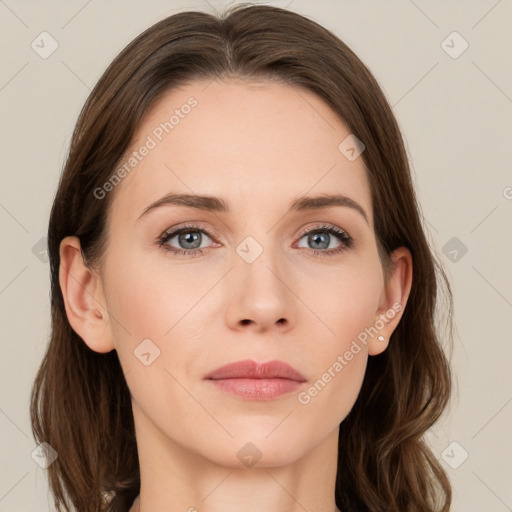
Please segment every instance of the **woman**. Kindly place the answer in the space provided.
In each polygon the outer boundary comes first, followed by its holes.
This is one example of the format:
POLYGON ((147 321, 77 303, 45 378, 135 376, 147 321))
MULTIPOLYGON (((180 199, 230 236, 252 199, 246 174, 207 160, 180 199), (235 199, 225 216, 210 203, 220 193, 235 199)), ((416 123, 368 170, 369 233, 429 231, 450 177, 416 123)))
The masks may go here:
POLYGON ((435 322, 438 284, 446 284, 449 320, 453 312, 450 285, 425 236, 400 131, 382 91, 368 69, 341 40, 314 22, 288 10, 267 6, 238 5, 220 17, 198 12, 183 12, 160 21, 131 42, 110 65, 90 95, 78 120, 51 214, 48 238, 52 285, 52 336, 32 392, 31 415, 35 440, 48 443, 59 455, 47 471, 57 510, 154 512, 159 511, 449 511, 451 484, 423 437, 448 405, 451 387, 450 369, 435 322))

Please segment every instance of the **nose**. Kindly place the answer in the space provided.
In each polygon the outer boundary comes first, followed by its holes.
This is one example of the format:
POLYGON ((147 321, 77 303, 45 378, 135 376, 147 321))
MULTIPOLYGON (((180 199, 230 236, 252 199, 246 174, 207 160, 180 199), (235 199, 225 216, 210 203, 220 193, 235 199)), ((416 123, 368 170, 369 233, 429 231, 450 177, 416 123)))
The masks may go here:
POLYGON ((293 278, 290 272, 280 260, 269 251, 264 251, 253 263, 248 263, 241 258, 235 262, 235 267, 231 273, 227 284, 230 288, 229 294, 231 298, 228 308, 227 321, 232 329, 252 330, 256 332, 265 332, 273 330, 280 333, 289 331, 295 322, 297 305, 297 299, 292 290, 293 278))

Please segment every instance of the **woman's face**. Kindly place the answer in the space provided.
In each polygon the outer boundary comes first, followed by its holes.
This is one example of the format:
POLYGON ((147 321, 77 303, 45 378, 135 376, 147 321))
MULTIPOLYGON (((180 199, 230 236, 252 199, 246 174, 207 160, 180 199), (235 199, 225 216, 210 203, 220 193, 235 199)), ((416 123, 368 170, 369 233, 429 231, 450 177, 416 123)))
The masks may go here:
POLYGON ((388 313, 392 302, 386 292, 374 234, 370 191, 362 159, 347 127, 323 101, 310 92, 280 83, 198 82, 169 92, 147 113, 121 166, 136 152, 117 185, 108 223, 109 239, 102 264, 101 275, 112 346, 117 350, 132 396, 138 438, 190 451, 218 464, 234 467, 261 458, 257 464, 268 467, 291 463, 319 444, 336 431, 354 404, 362 384, 368 355, 383 351, 399 315, 382 329, 382 315, 388 313), (247 395, 232 392, 205 377, 218 367, 241 360, 286 362, 303 375, 305 381, 244 382, 222 381, 247 395), (298 198, 341 195, 353 201, 316 208, 290 208, 298 198), (285 394, 272 395, 275 382, 288 383, 285 394), (171 195, 187 195, 189 203, 169 200, 171 195), (164 234, 191 225, 185 234, 164 234), (200 200, 199 195, 218 199, 200 200))

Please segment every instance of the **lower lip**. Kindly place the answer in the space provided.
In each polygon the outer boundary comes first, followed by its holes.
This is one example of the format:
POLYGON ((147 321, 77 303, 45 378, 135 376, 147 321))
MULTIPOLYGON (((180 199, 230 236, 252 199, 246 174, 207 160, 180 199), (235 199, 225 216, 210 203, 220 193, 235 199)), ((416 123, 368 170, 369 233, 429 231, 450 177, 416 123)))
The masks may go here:
POLYGON ((242 378, 233 378, 229 379, 210 379, 208 380, 221 390, 237 395, 250 400, 269 400, 294 391, 298 389, 303 383, 294 380, 281 378, 260 379, 242 378))

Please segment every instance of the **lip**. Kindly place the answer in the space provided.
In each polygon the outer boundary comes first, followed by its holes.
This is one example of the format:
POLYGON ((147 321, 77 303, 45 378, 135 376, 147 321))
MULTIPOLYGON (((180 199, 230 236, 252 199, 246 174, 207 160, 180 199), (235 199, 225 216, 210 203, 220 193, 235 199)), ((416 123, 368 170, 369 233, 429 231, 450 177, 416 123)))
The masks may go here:
POLYGON ((275 360, 263 363, 258 363, 252 360, 247 359, 227 364, 218 368, 206 376, 206 379, 210 379, 214 380, 239 378, 244 379, 269 379, 280 378, 292 380, 299 382, 303 382, 307 380, 300 372, 285 362, 275 360))
POLYGON ((207 375, 205 379, 213 384, 220 390, 240 396, 246 399, 257 400, 269 400, 296 390, 307 380, 301 373, 291 366, 284 362, 276 360, 263 363, 258 363, 252 360, 242 360, 222 366, 207 375))

